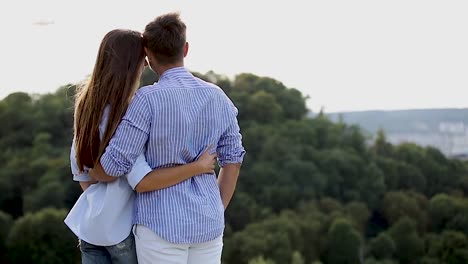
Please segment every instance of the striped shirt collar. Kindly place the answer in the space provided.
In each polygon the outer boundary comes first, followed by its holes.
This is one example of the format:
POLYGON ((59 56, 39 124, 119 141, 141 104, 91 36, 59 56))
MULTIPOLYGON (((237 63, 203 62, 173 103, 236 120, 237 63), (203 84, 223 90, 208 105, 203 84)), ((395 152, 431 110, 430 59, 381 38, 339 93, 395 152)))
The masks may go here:
POLYGON ((181 67, 177 67, 166 70, 161 76, 160 79, 169 78, 171 77, 189 74, 191 73, 183 66, 179 66, 181 67))

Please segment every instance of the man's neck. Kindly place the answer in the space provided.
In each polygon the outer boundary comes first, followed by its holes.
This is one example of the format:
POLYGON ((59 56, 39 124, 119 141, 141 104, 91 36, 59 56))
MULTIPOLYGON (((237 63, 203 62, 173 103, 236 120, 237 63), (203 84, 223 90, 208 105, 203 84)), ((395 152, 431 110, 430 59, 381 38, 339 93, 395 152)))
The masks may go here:
POLYGON ((159 66, 155 69, 159 76, 161 76, 168 70, 179 67, 184 67, 184 62, 179 62, 181 63, 177 63, 169 65, 163 65, 159 66))

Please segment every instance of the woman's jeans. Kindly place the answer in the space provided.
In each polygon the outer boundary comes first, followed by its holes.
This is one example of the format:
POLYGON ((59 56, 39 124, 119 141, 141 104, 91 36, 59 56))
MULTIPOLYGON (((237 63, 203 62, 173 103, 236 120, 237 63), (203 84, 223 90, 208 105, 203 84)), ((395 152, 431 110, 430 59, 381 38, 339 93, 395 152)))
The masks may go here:
POLYGON ((82 260, 82 264, 138 264, 137 260, 134 237, 132 231, 129 236, 123 241, 118 244, 111 246, 98 246, 90 244, 80 239, 80 247, 82 260))

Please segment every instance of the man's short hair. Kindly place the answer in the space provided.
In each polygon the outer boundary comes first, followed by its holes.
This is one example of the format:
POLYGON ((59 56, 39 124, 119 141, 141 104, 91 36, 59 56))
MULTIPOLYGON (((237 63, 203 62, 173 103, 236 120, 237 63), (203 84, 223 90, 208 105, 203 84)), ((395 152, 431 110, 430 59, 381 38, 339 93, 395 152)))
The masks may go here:
POLYGON ((186 25, 180 18, 179 13, 169 13, 157 17, 144 28, 143 38, 145 47, 153 53, 159 63, 165 65, 176 63, 184 59, 184 46, 186 42, 186 25))

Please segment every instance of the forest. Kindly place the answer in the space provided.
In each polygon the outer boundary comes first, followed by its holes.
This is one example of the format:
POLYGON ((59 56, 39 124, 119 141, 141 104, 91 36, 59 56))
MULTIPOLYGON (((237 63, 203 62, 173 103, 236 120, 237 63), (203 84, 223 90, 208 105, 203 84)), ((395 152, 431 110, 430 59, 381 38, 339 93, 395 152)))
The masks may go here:
MULTIPOLYGON (((240 74, 231 79, 213 72, 202 74, 194 72, 196 76, 219 85, 233 101, 239 110, 238 116, 244 143, 247 152, 234 198, 226 211, 226 226, 224 237, 223 264, 415 264, 467 264, 468 258, 468 162, 445 157, 438 149, 407 143, 395 145, 389 143, 383 130, 370 141, 360 127, 330 120, 323 112, 310 116, 306 104, 307 99, 298 89, 287 87, 277 80, 248 73, 240 74)), ((53 93, 36 95, 19 92, 11 94, 0 101, 0 215, 0 263, 80 263, 80 254, 74 234, 64 225, 63 220, 81 192, 78 184, 72 181, 69 162, 70 145, 73 137, 73 106, 76 84, 67 84, 53 93)), ((154 82, 157 78, 146 70, 141 81, 141 86, 154 82)))

